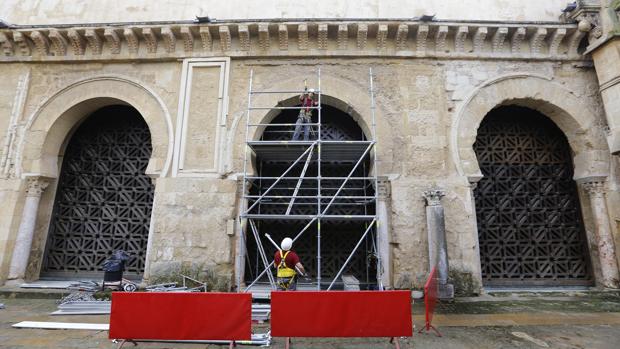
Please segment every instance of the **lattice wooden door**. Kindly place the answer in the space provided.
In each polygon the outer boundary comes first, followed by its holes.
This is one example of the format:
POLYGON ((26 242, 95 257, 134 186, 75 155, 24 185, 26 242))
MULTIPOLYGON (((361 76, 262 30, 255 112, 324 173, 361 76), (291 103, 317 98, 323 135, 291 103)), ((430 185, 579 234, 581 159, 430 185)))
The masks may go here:
POLYGON ((546 117, 530 109, 514 107, 501 107, 488 114, 480 126, 474 148, 484 177, 477 185, 475 197, 483 282, 488 285, 566 285, 591 284, 590 266, 576 185, 573 179, 573 169, 571 152, 566 138, 556 125, 546 117))
POLYGON ((46 252, 42 272, 43 276, 61 276, 98 274, 101 270, 101 264, 114 250, 121 249, 129 252, 131 258, 126 265, 126 273, 139 274, 143 272, 153 198, 153 186, 145 171, 151 152, 151 139, 149 130, 145 122, 135 109, 123 106, 115 106, 101 109, 89 117, 78 129, 71 139, 65 154, 56 195, 55 206, 50 225, 46 252))

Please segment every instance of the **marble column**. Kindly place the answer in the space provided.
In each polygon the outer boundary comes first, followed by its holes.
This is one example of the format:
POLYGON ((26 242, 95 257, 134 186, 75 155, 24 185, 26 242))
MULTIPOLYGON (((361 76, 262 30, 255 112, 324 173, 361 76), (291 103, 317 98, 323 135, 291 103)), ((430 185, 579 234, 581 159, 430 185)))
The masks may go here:
POLYGON ((597 244, 602 276, 602 284, 608 288, 619 288, 619 272, 611 227, 605 195, 605 182, 603 178, 596 179, 587 179, 582 181, 581 184, 588 194, 595 225, 595 236, 597 244))
POLYGON ((26 197, 19 227, 10 265, 9 274, 7 284, 12 284, 21 283, 24 278, 31 250, 35 227, 37 214, 42 193, 49 184, 48 180, 39 176, 32 176, 27 178, 27 184, 26 197))
POLYGON ((445 230, 444 208, 441 203, 441 198, 446 194, 440 190, 430 190, 423 193, 427 203, 426 210, 427 227, 429 247, 429 263, 430 267, 436 266, 439 286, 439 298, 444 299, 450 299, 454 297, 454 290, 453 285, 448 283, 448 273, 449 269, 446 237, 445 230))
POLYGON ((378 267, 380 269, 378 277, 383 285, 383 287, 389 289, 393 287, 391 280, 392 270, 392 263, 390 253, 391 213, 391 203, 390 205, 391 194, 390 183, 387 177, 379 177, 378 182, 378 191, 377 214, 378 218, 376 242, 377 246, 377 251, 380 259, 380 263, 378 267))

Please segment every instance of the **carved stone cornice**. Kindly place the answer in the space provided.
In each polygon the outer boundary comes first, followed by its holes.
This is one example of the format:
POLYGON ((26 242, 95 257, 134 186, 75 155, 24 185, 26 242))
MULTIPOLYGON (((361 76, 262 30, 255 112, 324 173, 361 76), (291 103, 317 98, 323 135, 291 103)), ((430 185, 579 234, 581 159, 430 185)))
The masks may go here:
POLYGON ((26 197, 40 197, 45 189, 49 186, 49 179, 41 176, 28 176, 26 179, 26 186, 27 184, 26 193, 26 197))
POLYGON ((62 61, 83 60, 172 59, 212 56, 290 56, 334 56, 433 57, 450 59, 469 58, 560 60, 579 60, 588 59, 576 51, 588 30, 598 25, 597 17, 590 9, 583 7, 569 17, 570 23, 465 22, 447 21, 366 21, 332 20, 275 22, 233 22, 195 23, 180 22, 163 25, 158 23, 137 26, 133 24, 109 26, 62 26, 49 28, 21 26, 0 30, 0 61, 62 61))
POLYGON ((443 190, 437 189, 431 189, 433 190, 424 191, 423 196, 426 200, 427 204, 427 206, 440 206, 441 204, 441 199, 444 195, 445 197, 445 192, 443 190))
POLYGON ((578 27, 581 32, 588 33, 588 38, 591 43, 600 38, 603 34, 603 30, 601 23, 600 11, 601 11, 600 1, 596 0, 577 0, 575 9, 565 13, 560 17, 565 21, 578 23, 579 27, 578 27))

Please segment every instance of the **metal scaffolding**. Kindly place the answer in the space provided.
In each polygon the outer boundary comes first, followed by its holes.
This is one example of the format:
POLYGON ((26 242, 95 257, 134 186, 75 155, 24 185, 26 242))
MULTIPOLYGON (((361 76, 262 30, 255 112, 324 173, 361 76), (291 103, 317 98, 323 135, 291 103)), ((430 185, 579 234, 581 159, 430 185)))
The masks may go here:
MULTIPOLYGON (((266 273, 272 289, 277 288, 271 269, 274 262, 266 253, 261 238, 258 222, 269 220, 307 222, 293 238, 295 242, 311 227, 316 226, 317 257, 316 274, 316 289, 321 290, 322 279, 321 266, 321 239, 329 239, 333 236, 321 236, 321 223, 332 221, 362 221, 363 230, 361 237, 336 275, 331 277, 327 290, 331 289, 346 268, 349 262, 369 234, 373 235, 379 222, 376 207, 373 214, 342 214, 338 212, 332 212, 334 207, 376 204, 378 195, 375 107, 374 98, 372 69, 369 69, 369 91, 371 106, 371 133, 362 140, 327 140, 322 137, 323 127, 321 79, 320 67, 316 76, 317 86, 315 90, 317 105, 308 108, 316 110, 317 122, 304 123, 304 127, 310 127, 309 140, 268 140, 261 136, 257 140, 251 137, 258 130, 266 130, 270 127, 287 130, 294 128, 296 123, 252 123, 252 111, 299 110, 309 107, 298 106, 253 106, 253 98, 262 94, 281 94, 287 97, 302 95, 305 91, 257 91, 253 90, 253 81, 254 73, 251 69, 249 80, 248 105, 246 116, 246 145, 242 191, 245 204, 239 215, 239 227, 245 227, 248 236, 252 235, 256 242, 256 247, 264 268, 245 290, 250 290, 266 273), (282 164, 284 169, 279 176, 261 176, 248 173, 253 156, 268 161, 273 161, 282 164), (321 165, 334 162, 345 163, 349 170, 347 175, 322 177, 321 165), (362 163, 372 164, 372 172, 366 176, 354 176, 362 163), (264 191, 251 195, 249 188, 263 182, 270 183, 264 191), (311 207, 311 210, 305 209, 303 214, 295 214, 293 207, 311 207), (374 186, 374 195, 366 195, 368 182, 374 186), (309 163, 313 163, 316 169, 308 176, 309 163), (364 195, 348 195, 356 189, 364 195), (303 189, 306 194, 299 194, 303 183, 303 189), (307 195, 310 188, 315 195, 307 195), (284 192, 288 195, 276 194, 284 192)), ((381 282, 382 266, 374 239, 371 243, 377 257, 377 285, 380 290, 384 288, 381 282)), ((245 239, 243 232, 240 238, 245 239)))

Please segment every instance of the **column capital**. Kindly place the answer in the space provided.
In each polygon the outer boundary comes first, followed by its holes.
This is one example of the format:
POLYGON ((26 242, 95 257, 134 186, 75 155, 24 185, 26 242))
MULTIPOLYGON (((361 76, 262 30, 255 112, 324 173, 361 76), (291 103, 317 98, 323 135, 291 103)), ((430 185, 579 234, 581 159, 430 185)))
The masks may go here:
POLYGON ((26 179, 27 188, 26 189, 26 196, 31 197, 40 197, 45 189, 47 188, 50 182, 48 178, 41 176, 36 175, 34 176, 27 176, 26 179))
POLYGON ((599 196, 605 194, 606 190, 605 183, 606 178, 602 177, 590 177, 588 178, 584 178, 577 181, 590 196, 599 196))
POLYGON ((432 190, 424 191, 423 195, 426 200, 427 204, 427 206, 440 206, 441 204, 441 199, 444 195, 445 197, 445 192, 443 190, 439 189, 430 189, 432 190))

